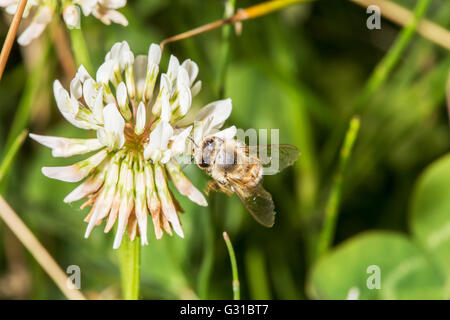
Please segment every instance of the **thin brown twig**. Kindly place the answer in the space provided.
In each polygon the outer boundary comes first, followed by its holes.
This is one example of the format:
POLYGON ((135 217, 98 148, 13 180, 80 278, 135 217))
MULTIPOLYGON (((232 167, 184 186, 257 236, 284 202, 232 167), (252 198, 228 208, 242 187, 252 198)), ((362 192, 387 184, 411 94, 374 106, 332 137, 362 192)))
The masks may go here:
POLYGON ((68 299, 73 300, 87 300, 79 290, 69 288, 67 284, 70 280, 48 252, 28 228, 16 213, 12 209, 4 199, 0 195, 0 217, 22 243, 30 252, 68 299))
POLYGON ((243 9, 239 9, 235 14, 228 18, 224 18, 207 24, 188 31, 163 40, 160 44, 161 50, 163 50, 165 45, 169 43, 185 39, 223 26, 227 24, 234 24, 245 20, 250 19, 256 18, 281 9, 291 5, 300 3, 314 1, 312 0, 274 0, 270 1, 266 1, 256 5, 243 9))
MULTIPOLYGON (((414 16, 411 11, 397 4, 387 0, 349 0, 363 7, 367 7, 374 4, 380 8, 381 15, 395 23, 403 26, 408 25, 414 16)), ((429 40, 450 51, 450 32, 444 28, 426 19, 422 19, 419 23, 417 29, 417 33, 429 40)))
POLYGON ((10 26, 3 46, 0 55, 0 80, 1 80, 5 67, 11 51, 20 22, 26 5, 28 0, 20 0, 19 4, 10 26))

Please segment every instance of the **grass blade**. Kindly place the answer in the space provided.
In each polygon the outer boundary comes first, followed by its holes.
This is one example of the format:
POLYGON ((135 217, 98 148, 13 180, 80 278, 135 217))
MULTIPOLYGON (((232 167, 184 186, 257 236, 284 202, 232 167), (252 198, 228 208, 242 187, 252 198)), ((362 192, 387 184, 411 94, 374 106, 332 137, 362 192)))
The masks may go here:
POLYGON ((227 248, 230 258, 231 265, 232 271, 232 275, 233 279, 232 283, 233 291, 233 299, 236 300, 240 300, 240 285, 238 273, 237 264, 234 250, 230 239, 227 233, 223 231, 223 235, 227 248))

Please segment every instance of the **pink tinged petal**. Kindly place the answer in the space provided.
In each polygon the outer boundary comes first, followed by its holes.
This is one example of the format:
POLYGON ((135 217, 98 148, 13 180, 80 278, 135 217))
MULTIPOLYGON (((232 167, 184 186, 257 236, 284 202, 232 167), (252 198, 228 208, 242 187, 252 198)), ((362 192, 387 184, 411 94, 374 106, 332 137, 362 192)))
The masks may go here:
POLYGON ((76 182, 80 181, 84 178, 96 167, 104 160, 107 155, 107 151, 103 150, 87 159, 70 166, 60 167, 42 167, 42 173, 46 176, 50 178, 59 180, 67 182, 76 182))
POLYGON ((135 133, 138 135, 142 134, 145 128, 146 122, 146 108, 144 104, 145 103, 140 102, 140 104, 139 104, 136 116, 136 120, 135 133))
POLYGON ((68 157, 79 154, 84 154, 93 151, 97 150, 103 147, 102 143, 97 139, 73 139, 60 137, 46 136, 39 135, 30 133, 30 137, 36 141, 52 149, 52 155, 55 157, 68 157))
POLYGON ((113 249, 119 248, 127 225, 128 219, 134 207, 134 196, 133 198, 134 182, 133 171, 127 164, 126 175, 126 179, 124 188, 122 190, 120 207, 118 215, 118 226, 115 238, 114 240, 113 249))
POLYGON ((119 177, 119 170, 120 164, 121 154, 116 154, 112 160, 112 163, 108 171, 107 171, 104 185, 98 198, 95 203, 93 213, 89 221, 85 234, 85 238, 88 238, 93 228, 98 222, 100 217, 105 216, 111 209, 117 188, 117 184, 119 177))
POLYGON ((95 174, 90 177, 71 192, 64 198, 64 202, 67 203, 77 201, 86 197, 91 194, 97 192, 103 184, 105 175, 106 168, 99 173, 95 174))
POLYGON ((192 126, 189 126, 189 127, 185 129, 172 138, 172 143, 170 148, 172 157, 173 156, 177 156, 176 155, 184 153, 184 152, 186 148, 186 140, 190 133, 192 129, 192 126))
POLYGON ((154 164, 155 174, 155 180, 156 186, 158 193, 159 198, 161 202, 162 211, 164 215, 171 224, 174 230, 183 239, 184 235, 176 209, 174 205, 166 182, 166 178, 163 169, 159 164, 154 164))
POLYGON ((138 224, 137 223, 137 219, 135 214, 130 214, 130 216, 128 220, 128 236, 130 240, 130 241, 134 241, 136 237, 137 233, 137 228, 138 224))
POLYGON ((185 69, 187 70, 189 77, 190 83, 190 85, 191 87, 197 77, 199 72, 199 68, 197 64, 193 61, 189 59, 188 59, 184 61, 181 66, 185 69))
POLYGON ((175 161, 171 161, 166 164, 166 167, 169 173, 170 177, 178 191, 183 195, 187 196, 190 200, 202 206, 208 206, 207 202, 203 195, 190 181, 182 172, 179 165, 175 161))
POLYGON ((147 162, 144 166, 144 171, 146 190, 146 195, 147 205, 150 211, 153 221, 156 238, 159 239, 162 237, 162 232, 160 222, 160 216, 161 206, 156 190, 154 182, 153 170, 150 164, 147 162))
POLYGON ((235 137, 237 130, 235 126, 232 126, 213 134, 213 136, 221 138, 225 140, 232 139, 235 137))
POLYGON ((148 245, 147 234, 147 217, 148 213, 147 210, 146 197, 145 176, 144 171, 141 171, 135 176, 136 180, 136 189, 135 208, 135 212, 140 232, 142 245, 148 245))

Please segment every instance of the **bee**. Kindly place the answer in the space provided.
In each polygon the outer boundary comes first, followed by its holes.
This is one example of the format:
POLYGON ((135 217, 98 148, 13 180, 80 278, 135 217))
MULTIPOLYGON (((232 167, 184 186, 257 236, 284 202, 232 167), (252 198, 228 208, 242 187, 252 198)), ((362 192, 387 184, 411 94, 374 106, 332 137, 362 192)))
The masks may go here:
POLYGON ((204 138, 194 151, 194 160, 198 167, 206 172, 213 180, 210 181, 207 188, 207 194, 210 190, 223 192, 229 195, 236 193, 246 208, 257 222, 267 227, 272 227, 275 220, 275 209, 271 194, 262 187, 263 174, 275 174, 296 161, 300 153, 298 149, 294 146, 285 144, 284 145, 254 146, 248 146, 244 143, 238 140, 232 139, 225 139, 215 136, 209 136, 204 138), (269 167, 265 167, 257 153, 264 148, 271 152, 272 157, 277 157, 279 159, 278 168, 274 169, 269 167))

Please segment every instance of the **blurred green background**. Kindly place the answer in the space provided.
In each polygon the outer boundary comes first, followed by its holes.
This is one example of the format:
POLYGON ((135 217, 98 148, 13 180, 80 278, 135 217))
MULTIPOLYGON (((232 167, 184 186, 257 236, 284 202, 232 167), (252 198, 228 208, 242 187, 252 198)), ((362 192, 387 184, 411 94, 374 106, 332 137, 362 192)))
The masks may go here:
MULTIPOLYGON (((389 76, 358 108, 361 127, 343 179, 340 207, 332 249, 318 257, 314 254, 334 176, 338 166, 339 152, 349 120, 369 78, 400 34, 400 27, 383 18, 381 30, 368 30, 366 9, 347 1, 330 0, 296 5, 264 17, 244 22, 241 36, 231 34, 229 63, 224 91, 233 101, 233 111, 228 123, 243 128, 280 129, 280 142, 294 144, 303 152, 296 165, 275 176, 267 176, 264 186, 273 196, 277 211, 276 223, 272 229, 265 229, 253 220, 236 197, 216 194, 209 199, 210 207, 202 208, 177 196, 186 213, 181 217, 186 239, 166 235, 159 242, 150 234, 150 245, 142 249, 142 274, 141 297, 147 299, 232 299, 230 261, 221 232, 228 231, 237 255, 242 299, 345 299, 351 288, 358 287, 361 299, 450 298, 450 191, 449 120, 446 104, 446 85, 450 67, 450 52, 415 34, 389 76), (378 265, 381 270, 381 289, 369 290, 366 285, 369 265, 378 265)), ((113 236, 96 229, 88 240, 83 239, 86 212, 61 201, 76 185, 48 179, 39 172, 42 166, 71 164, 77 159, 53 159, 49 150, 27 138, 6 180, 2 182, 2 194, 63 268, 73 264, 81 267, 81 289, 90 298, 120 298, 120 279, 117 254, 112 248, 113 236)), ((3 158, 7 137, 20 122, 34 133, 83 138, 87 133, 68 124, 57 111, 52 92, 53 79, 65 80, 60 63, 48 33, 26 48, 14 47, 0 86, 0 154, 3 158)), ((122 11, 130 21, 127 28, 115 25, 106 26, 92 17, 83 17, 81 22, 94 68, 100 65, 106 53, 116 41, 127 40, 135 54, 146 54, 149 44, 223 17, 224 6, 221 0, 130 0, 122 11)), ((64 299, 63 295, 41 268, 4 225, 0 222, 0 298, 64 299)), ((190 58, 199 64, 203 89, 194 102, 196 108, 219 98, 219 76, 221 64, 222 31, 216 30, 189 39, 167 45, 161 65, 165 71, 170 52, 182 60, 190 58)), ((450 29, 450 1, 432 0, 425 16, 445 28, 450 29)), ((189 166, 185 171, 189 178, 203 190, 208 179, 197 167, 189 166)), ((0 24, 1 40, 6 36, 10 20, 2 19, 0 24)), ((416 0, 395 0, 402 6, 414 11, 416 0)), ((256 1, 236 0, 238 8, 248 7, 256 1)))

